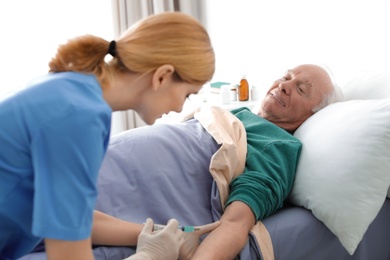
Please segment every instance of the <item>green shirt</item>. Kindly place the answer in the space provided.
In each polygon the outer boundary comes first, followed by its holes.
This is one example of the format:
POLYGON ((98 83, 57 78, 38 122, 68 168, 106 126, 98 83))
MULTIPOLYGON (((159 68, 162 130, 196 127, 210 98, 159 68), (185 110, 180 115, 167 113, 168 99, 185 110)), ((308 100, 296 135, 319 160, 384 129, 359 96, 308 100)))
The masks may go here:
POLYGON ((256 220, 260 220, 270 215, 283 206, 283 202, 288 195, 292 187, 295 176, 298 161, 302 145, 299 140, 283 129, 251 112, 248 108, 243 107, 231 111, 243 124, 247 133, 247 152, 245 168, 243 173, 232 181, 230 185, 230 193, 226 206, 234 201, 241 201, 247 204, 252 210, 255 215, 256 220))

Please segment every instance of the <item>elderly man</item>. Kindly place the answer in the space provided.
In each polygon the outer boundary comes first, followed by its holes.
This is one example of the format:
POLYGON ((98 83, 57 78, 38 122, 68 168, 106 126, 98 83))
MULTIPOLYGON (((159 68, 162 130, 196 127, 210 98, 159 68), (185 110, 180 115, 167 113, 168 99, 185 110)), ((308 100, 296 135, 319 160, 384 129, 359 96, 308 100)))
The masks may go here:
MULTIPOLYGON (((291 133, 292 133, 307 119, 316 112, 329 104, 341 99, 342 95, 339 89, 334 85, 330 76, 322 67, 311 64, 304 64, 296 67, 288 71, 284 76, 273 83, 262 102, 258 115, 291 133)), ((224 213, 220 219, 221 223, 214 231, 209 234, 200 246, 192 259, 233 259, 245 244, 247 240, 247 235, 257 220, 253 210, 249 203, 244 200, 229 200, 230 202, 225 209, 224 213), (226 234, 229 234, 229 239, 226 239, 226 234)), ((240 183, 243 189, 248 188, 242 185, 246 181, 239 178, 246 178, 245 173, 234 180, 231 186, 234 187, 234 183, 240 183)), ((232 193, 236 192, 232 189, 232 193)))
MULTIPOLYGON (((165 223, 170 218, 177 218, 182 225, 202 225, 218 220, 220 224, 213 224, 202 226, 202 230, 185 234, 186 241, 180 251, 180 259, 234 259, 247 244, 249 233, 257 222, 268 216, 280 208, 291 189, 302 143, 291 135, 306 119, 325 106, 340 99, 341 93, 333 83, 329 74, 322 67, 311 64, 304 64, 289 70, 284 76, 273 83, 262 102, 258 116, 244 107, 230 112, 221 109, 204 113, 195 114, 195 118, 180 124, 168 125, 157 125, 134 129, 112 138, 99 178, 99 195, 95 215, 92 238, 95 245, 135 246, 137 238, 142 228, 142 222, 149 216, 157 223, 165 223), (210 231, 210 232, 198 247, 198 237, 210 231), (217 127, 210 130, 212 123, 217 127), (218 156, 222 161, 215 162, 218 156), (133 194, 140 194, 136 198, 133 194)), ((120 254, 108 252, 115 249, 110 247, 106 249, 97 248, 94 253, 97 260, 101 254, 113 258, 131 254, 128 247, 120 254)))

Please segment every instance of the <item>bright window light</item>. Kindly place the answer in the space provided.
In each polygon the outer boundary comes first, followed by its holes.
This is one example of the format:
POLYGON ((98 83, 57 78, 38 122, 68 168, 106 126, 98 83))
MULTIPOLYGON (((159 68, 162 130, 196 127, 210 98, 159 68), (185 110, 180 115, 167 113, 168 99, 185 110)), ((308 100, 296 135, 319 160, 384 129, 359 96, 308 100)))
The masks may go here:
POLYGON ((390 0, 330 0, 324 1, 302 0, 276 0, 272 1, 260 0, 209 0, 207 4, 209 29, 216 53, 216 66, 215 81, 222 81, 237 82, 242 74, 246 74, 250 84, 254 84, 268 88, 271 82, 283 73, 285 69, 304 63, 317 63, 329 65, 341 85, 359 72, 390 72, 390 38, 388 34, 390 22, 390 0))
POLYGON ((17 1, 0 1, 0 27, 1 39, 0 43, 1 57, 0 69, 1 73, 0 82, 0 97, 18 89, 23 87, 28 81, 37 76, 47 73, 48 69, 48 64, 51 58, 55 53, 58 45, 64 43, 70 38, 85 34, 93 34, 109 40, 113 39, 113 29, 111 5, 111 1, 103 0, 69 0, 65 1, 49 0, 19 0, 17 1))

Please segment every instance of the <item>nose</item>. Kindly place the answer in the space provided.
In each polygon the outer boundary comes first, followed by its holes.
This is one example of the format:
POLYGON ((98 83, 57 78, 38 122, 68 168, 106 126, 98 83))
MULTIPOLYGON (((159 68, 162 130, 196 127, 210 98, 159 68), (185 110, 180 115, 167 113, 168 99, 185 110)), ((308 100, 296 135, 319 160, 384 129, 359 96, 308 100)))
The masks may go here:
POLYGON ((180 104, 177 104, 175 108, 173 110, 174 112, 179 113, 183 111, 184 103, 180 104))
POLYGON ((291 93, 291 84, 288 83, 290 82, 280 82, 278 87, 281 92, 287 95, 290 95, 291 93))

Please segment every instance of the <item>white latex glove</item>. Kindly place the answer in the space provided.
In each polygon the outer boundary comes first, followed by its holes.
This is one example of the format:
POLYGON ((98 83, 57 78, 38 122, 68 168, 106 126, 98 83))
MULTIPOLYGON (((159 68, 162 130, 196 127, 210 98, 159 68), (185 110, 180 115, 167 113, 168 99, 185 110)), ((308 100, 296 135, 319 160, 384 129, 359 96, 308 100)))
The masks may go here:
POLYGON ((216 220, 216 222, 201 226, 196 226, 193 228, 198 229, 193 232, 184 232, 182 237, 184 241, 184 242, 180 248, 179 255, 179 259, 182 260, 186 260, 191 259, 199 245, 200 241, 200 237, 205 234, 210 232, 219 226, 220 222, 216 220))
POLYGON ((178 260, 179 250, 183 242, 182 238, 183 232, 182 230, 178 229, 178 221, 174 219, 169 220, 166 226, 162 229, 158 231, 153 232, 153 220, 149 218, 146 221, 145 225, 138 238, 136 253, 133 255, 123 260, 178 260))

